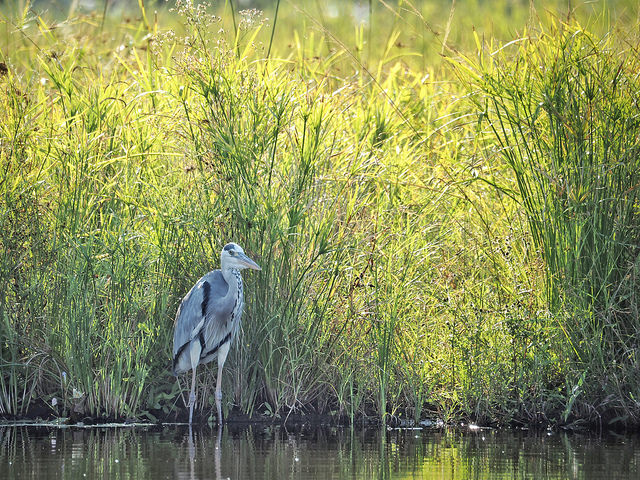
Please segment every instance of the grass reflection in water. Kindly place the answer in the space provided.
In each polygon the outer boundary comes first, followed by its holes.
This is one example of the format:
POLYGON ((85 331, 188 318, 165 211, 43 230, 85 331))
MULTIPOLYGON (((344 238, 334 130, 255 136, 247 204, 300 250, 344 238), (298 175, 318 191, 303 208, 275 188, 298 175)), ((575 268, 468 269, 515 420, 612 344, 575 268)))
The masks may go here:
POLYGON ((94 428, 0 427, 0 477, 4 479, 93 478, 123 479, 127 478, 254 479, 311 478, 387 479, 422 478, 461 479, 474 478, 509 479, 542 479, 637 478, 639 453, 637 437, 599 437, 550 433, 530 433, 484 430, 473 432, 454 430, 430 431, 410 431, 351 430, 336 428, 286 428, 254 425, 226 427, 222 432, 208 428, 189 430, 183 426, 159 428, 94 428))

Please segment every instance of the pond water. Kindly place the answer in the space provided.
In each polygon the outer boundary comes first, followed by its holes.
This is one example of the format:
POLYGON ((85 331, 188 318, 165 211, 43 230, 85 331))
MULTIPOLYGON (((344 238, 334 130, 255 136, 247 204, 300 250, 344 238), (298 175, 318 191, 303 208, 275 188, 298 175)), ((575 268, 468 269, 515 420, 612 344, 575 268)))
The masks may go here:
POLYGON ((637 479, 640 473, 640 447, 637 436, 597 436, 545 432, 539 433, 487 430, 371 430, 335 428, 286 428, 258 425, 241 427, 228 426, 221 433, 215 428, 198 428, 190 432, 187 426, 62 428, 22 426, 0 426, 0 479, 63 479, 90 478, 131 479, 135 478, 168 479, 420 479, 637 479))

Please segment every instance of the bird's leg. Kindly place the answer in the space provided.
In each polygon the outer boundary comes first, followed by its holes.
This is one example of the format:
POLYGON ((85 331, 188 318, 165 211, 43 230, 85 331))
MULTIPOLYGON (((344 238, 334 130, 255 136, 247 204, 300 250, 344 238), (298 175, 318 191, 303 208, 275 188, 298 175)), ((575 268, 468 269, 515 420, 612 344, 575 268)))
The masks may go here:
POLYGON ((192 423, 193 410, 195 403, 196 398, 195 394, 196 376, 196 367, 193 367, 192 372, 191 390, 190 390, 188 406, 189 406, 189 425, 193 424, 192 423))
POLYGON ((196 381, 196 371, 200 356, 201 352, 201 346, 199 342, 192 342, 190 349, 190 357, 192 373, 192 377, 191 388, 189 398, 189 425, 193 424, 192 423, 193 410, 195 403, 196 397, 195 393, 196 381))
POLYGON ((222 377, 223 363, 219 363, 218 368, 218 372, 216 382, 216 391, 215 395, 217 411, 218 417, 217 416, 218 425, 222 425, 222 411, 221 407, 222 393, 221 389, 222 377))
POLYGON ((221 401, 222 399, 222 375, 223 367, 230 349, 230 342, 228 342, 221 346, 218 351, 218 357, 217 361, 218 365, 218 372, 216 382, 216 395, 215 393, 217 411, 218 415, 218 425, 222 425, 223 418, 222 417, 221 401))

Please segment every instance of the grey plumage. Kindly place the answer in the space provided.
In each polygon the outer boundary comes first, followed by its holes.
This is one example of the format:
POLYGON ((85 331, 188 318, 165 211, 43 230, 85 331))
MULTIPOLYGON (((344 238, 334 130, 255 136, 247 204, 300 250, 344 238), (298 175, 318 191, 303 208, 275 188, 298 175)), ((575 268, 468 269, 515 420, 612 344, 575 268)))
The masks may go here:
POLYGON ((216 400, 218 412, 218 422, 221 423, 221 379, 222 369, 231 344, 239 329, 244 302, 243 297, 243 285, 240 270, 247 268, 260 270, 259 266, 245 255, 241 247, 233 243, 228 243, 221 252, 221 269, 210 272, 203 276, 186 295, 179 306, 176 317, 173 346, 173 370, 175 375, 192 370, 192 384, 189 400, 190 414, 188 423, 192 422, 193 405, 195 401, 195 379, 196 367, 201 364, 205 364, 217 357, 218 363, 218 374, 216 392, 216 400))
POLYGON ((191 363, 189 357, 189 343, 195 340, 200 341, 199 337, 202 336, 205 346, 201 352, 199 364, 205 364, 214 359, 211 355, 205 356, 216 345, 230 333, 233 338, 238 331, 243 306, 242 289, 232 303, 224 301, 229 289, 220 269, 208 273, 200 279, 183 299, 176 315, 176 324, 174 332, 174 374, 178 375, 191 369, 191 363))

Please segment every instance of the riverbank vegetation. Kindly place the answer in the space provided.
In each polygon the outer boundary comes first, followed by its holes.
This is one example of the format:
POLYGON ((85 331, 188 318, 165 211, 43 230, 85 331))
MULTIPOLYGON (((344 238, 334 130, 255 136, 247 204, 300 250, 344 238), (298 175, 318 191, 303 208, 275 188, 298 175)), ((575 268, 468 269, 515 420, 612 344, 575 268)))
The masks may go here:
MULTIPOLYGON (((482 423, 634 425, 640 420, 638 346, 640 125, 638 11, 634 1, 584 3, 459 0, 445 7, 425 2, 263 2, 264 12, 240 9, 234 1, 208 6, 185 2, 145 5, 129 11, 108 3, 98 12, 50 11, 40 4, 3 7, 0 26, 0 305, 0 415, 23 416, 38 404, 58 416, 165 419, 183 417, 186 383, 170 375, 173 320, 180 299, 203 273, 218 267, 220 249, 235 240, 263 267, 261 273, 245 276, 247 301, 242 331, 230 354, 223 380, 225 410, 249 415, 332 414, 353 422, 358 417, 467 419, 482 423)), ((215 367, 200 371, 197 411, 203 420, 212 415, 215 367)))

